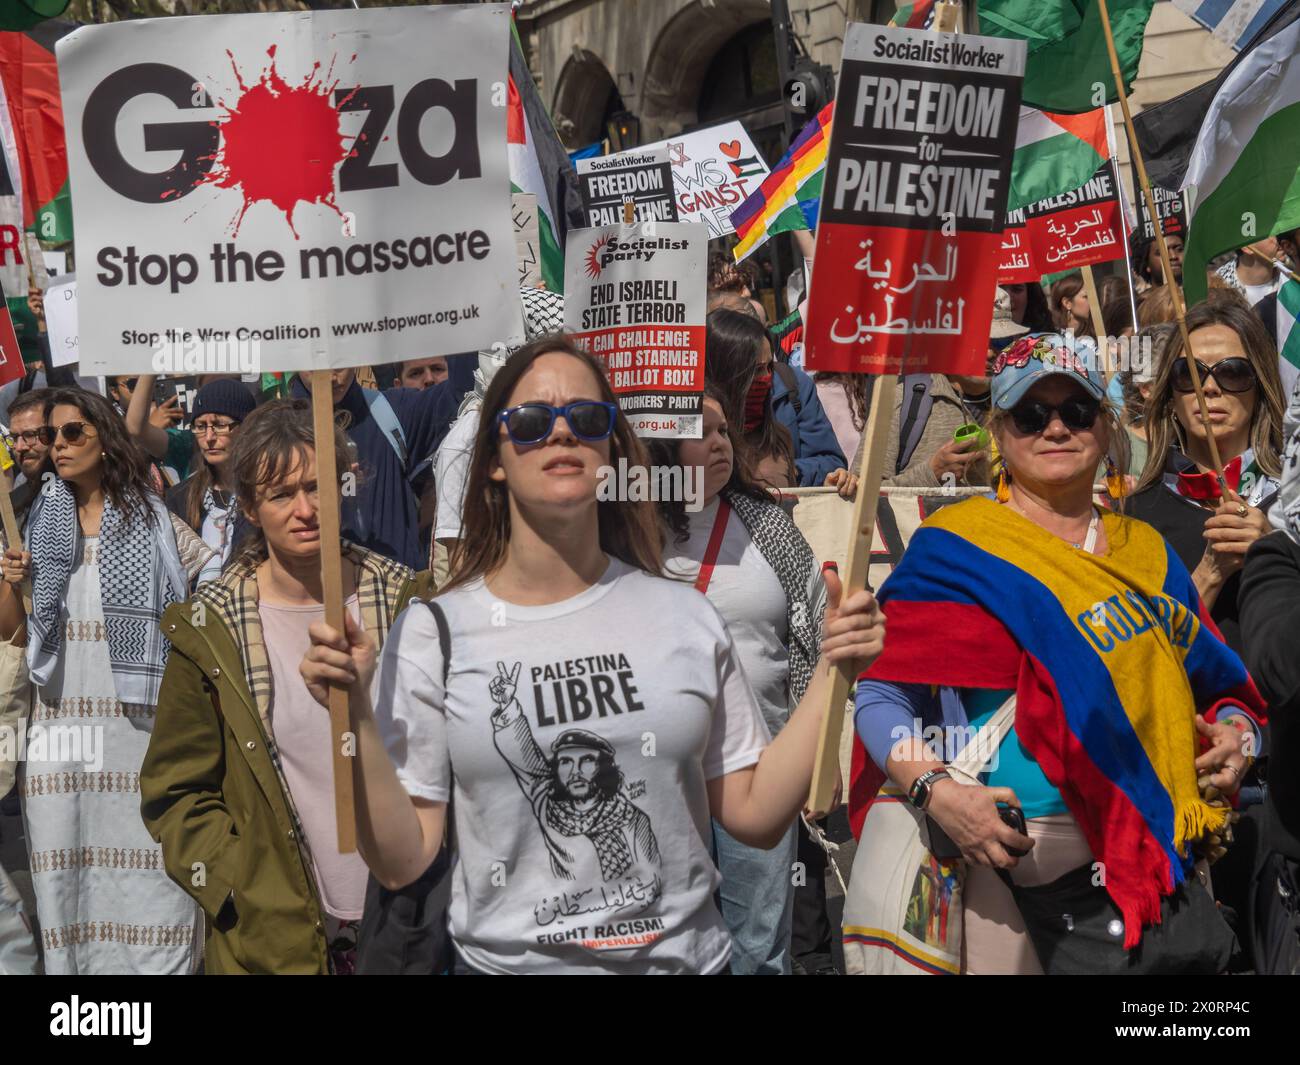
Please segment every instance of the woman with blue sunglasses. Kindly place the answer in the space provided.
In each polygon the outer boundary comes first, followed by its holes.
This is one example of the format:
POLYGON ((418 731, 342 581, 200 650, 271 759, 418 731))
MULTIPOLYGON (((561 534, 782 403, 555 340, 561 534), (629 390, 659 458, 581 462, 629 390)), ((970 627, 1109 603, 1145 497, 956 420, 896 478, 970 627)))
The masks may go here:
POLYGON ((805 697, 778 738, 771 742, 726 625, 716 610, 687 583, 664 578, 655 509, 649 500, 609 498, 608 481, 620 464, 645 466, 645 451, 618 410, 600 362, 556 336, 530 344, 511 357, 488 388, 467 482, 463 530, 449 584, 427 608, 415 604, 396 622, 378 663, 370 639, 349 625, 346 635, 317 624, 301 673, 322 703, 330 682, 349 687, 356 734, 358 847, 379 882, 397 889, 415 880, 440 852, 449 824, 456 830, 448 924, 458 972, 718 973, 725 971, 733 948, 713 899, 720 879, 709 855, 710 816, 746 845, 772 848, 783 838, 806 798, 832 664, 856 674, 880 652, 884 636, 874 598, 864 590, 844 596, 833 575, 819 661, 805 697))

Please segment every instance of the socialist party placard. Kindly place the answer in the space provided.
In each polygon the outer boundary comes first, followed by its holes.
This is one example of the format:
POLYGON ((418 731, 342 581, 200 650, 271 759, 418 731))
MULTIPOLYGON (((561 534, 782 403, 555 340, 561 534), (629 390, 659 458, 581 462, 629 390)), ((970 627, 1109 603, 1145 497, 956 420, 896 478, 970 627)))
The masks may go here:
POLYGON ((636 221, 679 221, 672 174, 667 148, 649 150, 638 150, 576 161, 576 166, 587 227, 621 224, 624 220, 624 204, 634 203, 636 221))
POLYGON ((567 237, 565 271, 565 328, 587 351, 605 361, 617 400, 635 431, 642 437, 699 439, 702 432, 708 227, 701 223, 645 223, 571 230, 567 237))
POLYGON ((815 249, 818 285, 813 287, 807 325, 807 366, 839 372, 983 372, 1019 109, 1025 42, 850 23, 846 33, 815 249))
POLYGON ((70 178, 77 228, 79 321, 83 372, 254 372, 338 367, 480 348, 522 336, 506 142, 509 5, 498 4, 160 18, 81 27, 59 41, 57 52, 68 138, 70 178))
POLYGON ((1024 209, 1025 222, 1035 262, 1040 274, 1050 274, 1070 269, 1123 258, 1125 233, 1121 206, 1111 163, 1106 160, 1085 184, 1069 192, 1027 205, 1024 209))

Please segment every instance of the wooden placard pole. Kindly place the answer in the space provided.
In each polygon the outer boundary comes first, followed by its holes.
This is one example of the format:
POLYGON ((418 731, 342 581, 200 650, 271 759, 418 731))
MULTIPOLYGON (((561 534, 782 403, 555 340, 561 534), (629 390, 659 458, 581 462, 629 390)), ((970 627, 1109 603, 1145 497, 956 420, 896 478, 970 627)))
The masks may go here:
POLYGON ((1183 349, 1183 355, 1187 363, 1216 476, 1220 487, 1221 497, 1226 496, 1228 489, 1223 472, 1223 465, 1214 435, 1198 367, 1193 355, 1185 319, 1185 306, 1181 286, 1175 282, 1169 251, 1133 123, 1113 35, 1106 0, 1099 0, 1099 9, 1110 63, 1132 156, 1136 166, 1143 197, 1153 227, 1165 281, 1169 288, 1183 349))
MULTIPOLYGON (((339 479, 333 443, 335 428, 331 375, 330 370, 313 370, 310 374, 319 502, 319 520, 321 552, 322 589, 326 624, 340 632, 345 630, 341 555, 338 547, 341 537, 339 479)), ((356 852, 353 766, 356 742, 351 733, 348 691, 332 685, 329 691, 329 711, 332 741, 336 819, 339 854, 356 852)))
MULTIPOLYGON (((844 572, 840 574, 844 595, 866 587, 880 490, 884 474, 884 453, 893 417, 899 374, 880 374, 875 381, 864 436, 857 491, 854 501, 852 525, 844 572)), ((856 680, 842 669, 831 666, 828 705, 822 721, 812 779, 806 807, 813 812, 829 813, 839 773, 839 750, 846 705, 856 680)), ((960 32, 961 3, 936 3, 932 32, 960 32)))
MULTIPOLYGON (((13 478, 11 466, 0 482, 0 518, 3 522, 4 533, 9 546, 25 550, 20 526, 17 519, 11 497, 13 478)), ((32 609, 30 581, 23 581, 21 592, 24 614, 30 616, 32 609)))
POLYGON ((1105 375, 1108 382, 1113 372, 1113 369, 1109 345, 1106 341, 1104 321, 1101 314, 1100 299, 1091 265, 1085 265, 1081 269, 1085 292, 1090 305, 1090 315, 1105 375))

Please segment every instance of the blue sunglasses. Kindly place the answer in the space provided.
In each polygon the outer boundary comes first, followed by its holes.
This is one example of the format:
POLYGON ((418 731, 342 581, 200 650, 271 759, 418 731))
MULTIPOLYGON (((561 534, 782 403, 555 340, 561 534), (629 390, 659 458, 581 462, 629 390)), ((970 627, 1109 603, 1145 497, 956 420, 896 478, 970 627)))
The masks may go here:
POLYGON ((618 408, 615 404, 601 401, 576 401, 561 407, 556 407, 542 403, 528 403, 501 411, 497 417, 514 443, 518 445, 533 445, 547 439, 551 433, 557 416, 563 416, 573 434, 581 440, 594 442, 606 439, 613 433, 618 408))

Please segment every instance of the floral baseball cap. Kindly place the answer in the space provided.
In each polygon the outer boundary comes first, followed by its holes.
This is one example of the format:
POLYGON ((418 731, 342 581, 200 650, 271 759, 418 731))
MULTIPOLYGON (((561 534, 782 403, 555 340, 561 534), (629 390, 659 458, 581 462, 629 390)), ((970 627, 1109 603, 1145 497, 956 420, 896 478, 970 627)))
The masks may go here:
POLYGON ((990 368, 992 404, 1001 410, 1008 410, 1015 406, 1035 383, 1055 374, 1068 374, 1084 387, 1088 394, 1099 400, 1105 399, 1106 387, 1103 377, 1094 367, 1097 361, 1096 347, 1089 338, 1076 338, 1071 341, 1061 334, 1049 333, 1031 333, 1015 341, 997 355, 990 368))

